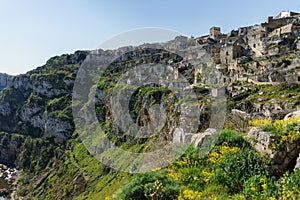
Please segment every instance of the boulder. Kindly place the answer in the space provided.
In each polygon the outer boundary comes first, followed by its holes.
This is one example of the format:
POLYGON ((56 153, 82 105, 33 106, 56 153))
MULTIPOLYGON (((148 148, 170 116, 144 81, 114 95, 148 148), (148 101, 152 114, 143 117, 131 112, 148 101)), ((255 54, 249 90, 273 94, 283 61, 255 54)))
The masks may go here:
POLYGON ((263 131, 256 127, 253 127, 249 132, 246 137, 246 138, 251 145, 253 147, 262 154, 264 154, 266 153, 270 155, 272 154, 272 150, 268 148, 274 135, 270 133, 266 132, 263 131))
POLYGON ((296 164, 294 170, 296 170, 300 169, 300 153, 296 161, 296 164))
POLYGON ((212 128, 208 128, 208 129, 203 132, 204 133, 194 134, 191 139, 191 143, 193 143, 195 147, 200 147, 206 139, 214 133, 218 131, 217 130, 212 128))
MULTIPOLYGON (((298 110, 293 112, 292 112, 288 114, 284 117, 284 120, 286 120, 290 118, 299 118, 300 121, 300 110, 298 110)), ((299 120, 298 122, 300 122, 299 120)))

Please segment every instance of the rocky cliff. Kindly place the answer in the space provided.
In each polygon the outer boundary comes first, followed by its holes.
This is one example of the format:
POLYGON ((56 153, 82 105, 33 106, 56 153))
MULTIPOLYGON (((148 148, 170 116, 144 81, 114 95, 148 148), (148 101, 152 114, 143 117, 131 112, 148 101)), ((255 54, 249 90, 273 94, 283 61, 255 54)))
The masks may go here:
POLYGON ((1 91, 0 100, 0 130, 9 133, 17 133, 37 138, 52 138, 58 142, 65 140, 69 137, 73 130, 73 126, 71 116, 71 110, 70 106, 71 102, 71 94, 76 73, 78 66, 84 59, 87 53, 88 52, 77 52, 72 55, 64 55, 60 57, 55 57, 49 60, 45 66, 36 69, 25 74, 13 77, 9 85, 1 91))
POLYGON ((9 86, 11 82, 12 76, 6 74, 0 73, 0 90, 2 90, 8 86, 9 86))

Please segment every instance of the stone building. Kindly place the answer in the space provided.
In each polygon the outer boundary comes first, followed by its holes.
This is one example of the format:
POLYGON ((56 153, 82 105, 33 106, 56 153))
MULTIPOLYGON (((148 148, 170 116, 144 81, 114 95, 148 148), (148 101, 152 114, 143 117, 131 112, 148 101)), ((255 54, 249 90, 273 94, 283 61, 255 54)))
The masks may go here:
POLYGON ((227 65, 234 62, 235 60, 236 59, 244 55, 244 50, 242 46, 242 44, 245 42, 241 39, 236 39, 235 41, 230 43, 226 43, 223 45, 222 46, 220 50, 220 56, 221 64, 227 65))
POLYGON ((279 19, 293 17, 299 15, 299 13, 288 11, 281 11, 283 12, 279 13, 280 14, 276 16, 275 19, 279 19))
MULTIPOLYGON (((276 29, 286 25, 292 23, 295 18, 295 17, 299 16, 299 13, 296 13, 292 14, 280 14, 276 17, 274 18, 271 16, 269 16, 266 22, 261 24, 261 25, 266 31, 271 32, 276 29)), ((282 13, 284 13, 283 11, 282 13)))
POLYGON ((271 32, 269 36, 272 37, 276 36, 279 37, 287 37, 293 35, 294 35, 298 36, 299 34, 299 30, 294 28, 294 26, 291 22, 290 24, 288 24, 279 28, 278 28, 271 32))
POLYGON ((265 55, 267 52, 267 50, 264 38, 265 38, 268 36, 267 32, 262 25, 256 25, 254 26, 248 27, 246 37, 247 43, 248 41, 248 46, 250 47, 252 56, 257 57, 259 57, 265 55))
POLYGON ((222 37, 221 28, 219 27, 211 27, 210 30, 210 38, 215 39, 213 40, 218 40, 222 37))

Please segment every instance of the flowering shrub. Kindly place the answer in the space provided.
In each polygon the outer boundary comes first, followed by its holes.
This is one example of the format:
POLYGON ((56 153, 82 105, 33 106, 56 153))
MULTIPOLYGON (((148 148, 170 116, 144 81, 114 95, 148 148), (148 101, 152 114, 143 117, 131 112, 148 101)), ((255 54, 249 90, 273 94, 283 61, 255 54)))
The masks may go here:
POLYGON ((188 167, 197 166, 199 163, 199 161, 194 159, 190 156, 185 156, 183 157, 174 164, 175 165, 177 165, 179 167, 188 167))
POLYGON ((201 174, 204 182, 207 183, 209 182, 214 175, 214 173, 211 173, 204 170, 202 170, 201 174))
POLYGON ((267 175, 267 170, 263 167, 267 164, 267 160, 261 157, 259 153, 254 150, 248 149, 244 149, 224 155, 221 161, 215 164, 215 176, 218 183, 223 185, 229 189, 230 193, 234 194, 243 191, 243 183, 253 176, 258 175, 267 175))
POLYGON ((297 170, 297 171, 291 174, 292 173, 288 173, 284 174, 284 176, 280 178, 279 183, 277 186, 277 194, 278 200, 288 200, 292 199, 293 200, 300 199, 300 184, 299 186, 300 180, 300 170, 297 170))
POLYGON ((285 147, 287 143, 292 143, 298 141, 300 138, 300 125, 296 122, 300 119, 296 118, 291 118, 287 120, 278 120, 270 124, 263 127, 263 130, 268 131, 275 134, 275 138, 272 141, 271 148, 276 150, 281 149, 285 147))
POLYGON ((234 153, 240 150, 240 148, 238 147, 229 147, 227 142, 226 143, 225 141, 221 147, 216 149, 217 150, 207 154, 207 158, 208 162, 215 163, 219 162, 222 158, 223 155, 230 153, 234 153))
POLYGON ((262 129, 266 131, 268 131, 276 135, 282 135, 282 133, 284 134, 288 132, 297 132, 297 130, 299 134, 299 126, 296 125, 300 125, 297 123, 299 119, 297 118, 290 118, 286 120, 277 120, 272 123, 268 123, 268 124, 262 126, 262 129), (298 130, 297 128, 298 126, 298 130))
POLYGON ((260 175, 252 177, 244 184, 244 189, 243 193, 248 199, 259 200, 263 199, 264 200, 296 200, 300 199, 300 172, 299 170, 293 173, 287 173, 277 181, 275 181, 271 179, 266 176, 260 176, 260 175))
POLYGON ((274 183, 273 180, 265 175, 257 175, 252 177, 244 183, 244 190, 243 192, 248 199, 270 199, 274 198, 276 199, 274 191, 276 191, 276 188, 274 183))
POLYGON ((166 176, 166 174, 164 170, 153 172, 138 175, 130 182, 123 187, 122 190, 121 194, 115 199, 145 199, 158 200, 163 199, 170 200, 175 199, 179 195, 180 189, 179 185, 170 178, 171 177, 166 176))
POLYGON ((214 174, 213 172, 208 170, 209 169, 203 169, 203 167, 194 167, 192 168, 185 168, 173 169, 169 169, 168 172, 167 176, 171 178, 175 181, 179 182, 186 186, 190 189, 197 190, 201 189, 214 178, 214 174))
POLYGON ((201 197, 202 193, 200 192, 194 191, 187 189, 183 191, 182 191, 178 197, 178 200, 198 200, 202 199, 201 197))

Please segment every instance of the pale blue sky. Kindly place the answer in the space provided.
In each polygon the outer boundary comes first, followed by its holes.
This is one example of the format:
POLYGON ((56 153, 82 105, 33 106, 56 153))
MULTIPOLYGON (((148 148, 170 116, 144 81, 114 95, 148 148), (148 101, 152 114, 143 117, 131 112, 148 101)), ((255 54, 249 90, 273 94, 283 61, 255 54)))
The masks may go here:
POLYGON ((208 29, 212 26, 220 26, 225 33, 232 29, 265 21, 268 15, 275 15, 284 10, 299 11, 300 0, 249 0, 245 1, 241 0, 217 0, 213 1, 191 0, 180 1, 170 0, 109 0, 105 1, 99 0, 28 0, 0 0, 0 72, 15 74, 23 73, 29 70, 37 67, 43 64, 52 56, 64 53, 72 53, 76 50, 83 49, 94 49, 100 44, 113 36, 123 32, 138 28, 147 27, 158 27, 172 29, 187 35, 199 36, 208 34, 208 29))

